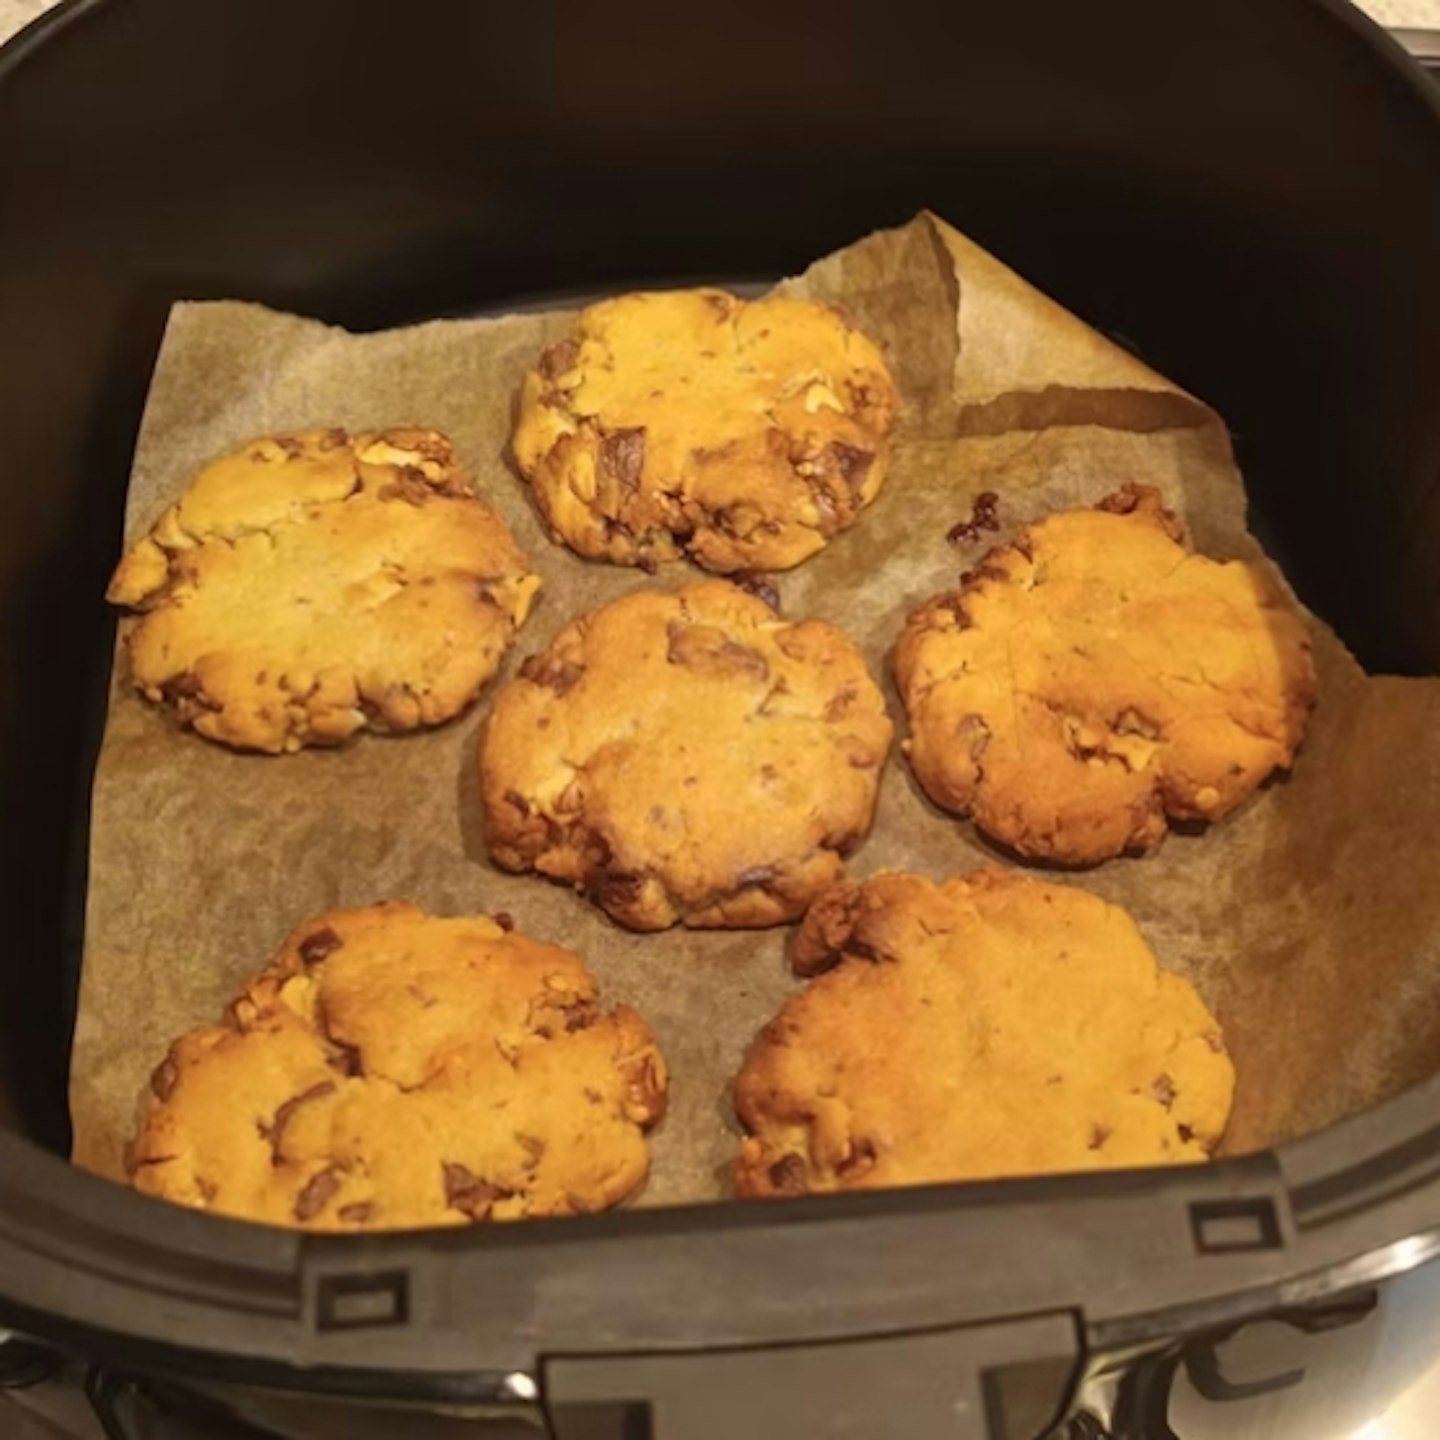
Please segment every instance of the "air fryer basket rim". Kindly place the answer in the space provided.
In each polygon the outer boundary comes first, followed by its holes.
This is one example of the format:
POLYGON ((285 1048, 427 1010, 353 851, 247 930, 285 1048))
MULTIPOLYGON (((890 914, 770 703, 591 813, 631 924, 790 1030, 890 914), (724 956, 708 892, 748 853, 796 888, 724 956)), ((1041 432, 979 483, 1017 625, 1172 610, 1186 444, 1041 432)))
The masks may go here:
MULTIPOLYGON (((507 1378, 551 1352, 732 1347, 973 1324, 1027 1314, 1080 1312, 1091 1344, 1135 1344, 1308 1301, 1406 1271, 1440 1252, 1440 1074, 1377 1108, 1277 1150, 1202 1167, 938 1187, 772 1204, 729 1203, 489 1228, 379 1235, 362 1240, 291 1233, 175 1209, 82 1173, 7 1130, 0 1138, 0 1322, 129 1365, 347 1392, 463 1399, 506 1397, 507 1378), (411 1324, 358 1329, 328 1322, 337 1289, 364 1283, 395 1286, 411 1324), (1253 1243, 1227 1249, 1206 1240, 1209 1219, 1253 1221, 1253 1243), (698 1313, 687 1303, 699 1276, 724 1275, 728 1306, 698 1313), (965 1255, 962 1285, 936 1257, 965 1255), (1015 1255, 1045 1255, 1042 1266, 1016 1267, 1015 1255), (582 1265, 591 1284, 566 1284, 582 1265), (177 1338, 204 1334, 210 1349, 177 1338)), ((1413 91, 1440 127, 1440 98, 1389 37, 1345 0, 1284 0, 1329 15, 1413 91)), ((110 0, 63 0, 0 53, 0 84, 30 56, 110 0)))

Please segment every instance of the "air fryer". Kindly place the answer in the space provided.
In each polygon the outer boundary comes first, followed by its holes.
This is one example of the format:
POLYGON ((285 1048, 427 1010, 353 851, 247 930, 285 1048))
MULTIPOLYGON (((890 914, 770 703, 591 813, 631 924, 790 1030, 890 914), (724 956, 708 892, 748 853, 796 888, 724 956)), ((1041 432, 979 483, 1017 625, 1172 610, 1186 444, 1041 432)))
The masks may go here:
POLYGON ((167 308, 174 299, 241 296, 360 329, 680 279, 773 279, 874 228, 931 207, 1224 414, 1235 434, 1258 531, 1303 596, 1375 671, 1440 672, 1440 89, 1344 0, 1217 0, 1181 11, 1133 0, 970 5, 597 5, 146 0, 69 0, 6 48, 0 62, 0 767, 5 854, 0 870, 0 1321, 14 1333, 0 1353, 6 1383, 28 1383, 78 1363, 107 1434, 126 1434, 138 1403, 188 1416, 196 1434, 639 1436, 1162 1436, 1169 1381, 1183 1360, 1200 1376, 1220 1339, 1261 1316, 1312 1332, 1363 1314, 1373 1287, 1440 1252, 1440 1077, 1339 1126, 1268 1153, 1177 1171, 1070 1176, 758 1205, 718 1205, 360 1239, 291 1234, 166 1207, 67 1167, 66 1065, 82 938, 88 787, 103 716, 114 626, 101 597, 118 547, 129 456, 167 308))

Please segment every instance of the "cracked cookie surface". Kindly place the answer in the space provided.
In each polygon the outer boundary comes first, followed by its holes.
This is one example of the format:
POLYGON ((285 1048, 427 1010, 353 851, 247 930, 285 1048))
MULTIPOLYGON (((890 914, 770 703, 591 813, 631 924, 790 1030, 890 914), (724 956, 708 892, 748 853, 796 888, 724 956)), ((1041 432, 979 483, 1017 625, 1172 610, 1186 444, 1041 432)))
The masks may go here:
POLYGON ((734 1177, 739 1194, 769 1196, 1205 1160, 1221 1138, 1233 1098, 1234 1072, 1217 1023, 1187 980, 1162 971, 1128 913, 1086 892, 1009 872, 981 871, 939 882, 914 874, 884 873, 834 889, 812 907, 792 943, 792 964, 811 980, 761 1033, 737 1081, 736 1108, 747 1133, 734 1177))
POLYGON ((644 1020, 629 1008, 599 1009, 596 983, 577 955, 509 931, 505 917, 435 918, 406 903, 392 902, 320 916, 294 930, 272 963, 235 1000, 224 1025, 194 1029, 178 1039, 154 1074, 131 1157, 132 1182, 138 1190, 189 1206, 272 1224, 331 1230, 390 1229, 590 1212, 616 1204, 639 1185, 649 1169, 645 1133, 665 1112, 666 1069, 644 1020))
POLYGON ((324 429, 257 439, 205 466, 186 492, 126 554, 112 579, 106 598, 140 613, 126 634, 130 671, 135 687, 206 738, 241 749, 275 753, 340 743, 364 728, 398 733, 441 723, 465 709, 496 669, 540 586, 499 515, 470 491, 445 437, 427 430, 396 429, 362 434, 324 429))
POLYGON ((785 623, 764 601, 729 583, 711 580, 672 591, 641 590, 580 617, 545 652, 528 658, 494 703, 482 749, 481 768, 488 843, 497 864, 571 882, 616 919, 633 928, 766 926, 789 921, 843 874, 845 858, 870 828, 892 730, 881 695, 855 645, 833 625, 816 620, 785 623))
POLYGON ((911 726, 903 747, 921 787, 938 806, 973 818, 982 831, 1027 857, 1084 865, 1159 843, 1170 821, 1212 821, 1226 815, 1295 758, 1315 694, 1315 673, 1304 624, 1264 568, 1244 562, 1219 562, 1189 550, 1153 488, 1128 487, 1092 509, 1056 513, 1025 528, 1013 544, 991 550, 955 592, 934 599, 911 616, 894 656, 894 674, 911 726))
POLYGON ((819 550, 875 499, 884 481, 898 396, 878 348, 831 307, 781 296, 747 302, 717 289, 624 295, 583 309, 573 336, 550 347, 523 383, 513 446, 515 458, 553 534, 584 557, 648 567, 686 555, 711 571, 788 569, 819 550))

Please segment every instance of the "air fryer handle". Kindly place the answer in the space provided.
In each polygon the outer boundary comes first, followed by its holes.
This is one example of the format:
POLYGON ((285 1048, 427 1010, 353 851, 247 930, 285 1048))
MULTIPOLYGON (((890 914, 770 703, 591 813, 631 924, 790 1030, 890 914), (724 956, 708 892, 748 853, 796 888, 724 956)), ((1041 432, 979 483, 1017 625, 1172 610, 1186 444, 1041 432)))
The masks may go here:
POLYGON ((1062 1312, 1008 1323, 830 1343, 759 1349, 611 1356, 554 1356, 543 1365, 543 1396, 551 1434, 558 1440, 735 1440, 854 1440, 875 1435, 891 1440, 1030 1440, 1056 1423, 1069 1396, 1080 1363, 1076 1317, 1062 1312))

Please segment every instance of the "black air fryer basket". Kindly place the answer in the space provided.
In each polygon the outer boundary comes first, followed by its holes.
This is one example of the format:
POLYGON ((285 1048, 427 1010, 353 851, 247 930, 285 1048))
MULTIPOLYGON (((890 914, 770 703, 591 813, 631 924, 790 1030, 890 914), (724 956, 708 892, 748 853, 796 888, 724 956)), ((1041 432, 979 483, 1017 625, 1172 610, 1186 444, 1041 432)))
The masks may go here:
POLYGON ((253 1433, 220 1409, 293 1435, 541 1434, 569 1437, 989 1436, 1161 1434, 1166 1382, 1183 1350, 1265 1314, 1310 1328, 1343 1321, 1362 1293, 1440 1251, 1440 1077, 1332 1130, 1267 1154, 1173 1171, 1099 1174, 756 1205, 720 1205, 361 1239, 276 1232, 164 1206, 67 1167, 66 1063, 82 935, 88 789, 104 708, 114 628, 101 597, 117 550, 130 453, 166 311, 173 299, 241 296, 360 329, 696 277, 765 279, 928 206, 1219 410, 1234 429, 1259 531, 1302 595, 1375 671, 1440 672, 1440 89, 1343 0, 1214 0, 1184 8, 1141 0, 873 6, 481 4, 447 0, 69 0, 0 55, 0 917, 0 1325, 0 1379, 38 1379, 67 1356, 89 1367, 92 1402, 121 1435, 137 1383, 151 1402, 204 1416, 194 1434, 253 1433))

